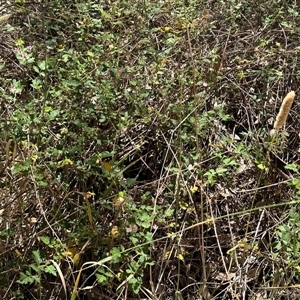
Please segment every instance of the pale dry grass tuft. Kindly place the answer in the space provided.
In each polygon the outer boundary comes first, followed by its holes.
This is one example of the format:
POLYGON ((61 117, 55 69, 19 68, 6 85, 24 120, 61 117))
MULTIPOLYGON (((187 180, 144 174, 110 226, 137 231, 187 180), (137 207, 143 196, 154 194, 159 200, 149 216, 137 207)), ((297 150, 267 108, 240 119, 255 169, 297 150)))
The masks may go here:
POLYGON ((280 108, 280 110, 276 118, 276 120, 274 124, 274 128, 275 130, 279 130, 285 123, 292 105, 293 101, 294 101, 295 93, 296 92, 292 91, 288 93, 284 99, 280 108))

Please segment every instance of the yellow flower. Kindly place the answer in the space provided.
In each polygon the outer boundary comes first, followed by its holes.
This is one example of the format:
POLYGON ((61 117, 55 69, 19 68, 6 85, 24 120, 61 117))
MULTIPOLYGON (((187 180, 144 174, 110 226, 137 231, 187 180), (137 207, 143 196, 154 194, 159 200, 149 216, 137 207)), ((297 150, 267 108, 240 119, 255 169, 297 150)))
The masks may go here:
POLYGON ((94 56, 93 52, 89 51, 87 51, 87 55, 90 57, 94 57, 94 56))
POLYGON ((182 254, 178 254, 177 258, 182 261, 184 261, 184 256, 182 254))
POLYGON ((68 133, 68 129, 64 127, 64 129, 63 127, 60 131, 60 133, 63 135, 68 133))
POLYGON ((184 210, 187 210, 188 208, 188 203, 187 203, 183 201, 179 201, 180 208, 184 210))
POLYGON ((190 188, 190 190, 192 193, 193 194, 198 191, 198 187, 194 186, 190 188))
POLYGON ((16 45, 19 46, 23 46, 25 43, 23 39, 19 38, 16 42, 16 45))
POLYGON ((66 165, 73 165, 73 161, 67 158, 68 159, 64 159, 64 160, 59 162, 59 165, 62 167, 66 165))
POLYGON ((165 260, 170 259, 171 253, 172 252, 168 251, 164 253, 163 259, 165 260))
POLYGON ((110 232, 110 236, 115 237, 117 237, 119 234, 119 230, 117 226, 113 226, 110 232))

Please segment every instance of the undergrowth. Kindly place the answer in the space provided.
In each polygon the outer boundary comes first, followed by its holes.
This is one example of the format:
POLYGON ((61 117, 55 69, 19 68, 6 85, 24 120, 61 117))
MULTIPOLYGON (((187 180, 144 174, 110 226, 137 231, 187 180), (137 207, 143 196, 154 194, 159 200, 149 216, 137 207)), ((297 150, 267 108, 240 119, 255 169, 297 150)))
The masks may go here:
POLYGON ((1 94, 0 153, 1 157, 0 254, 0 289, 4 299, 296 299, 299 292, 299 252, 300 218, 298 210, 300 184, 299 176, 298 73, 300 8, 296 1, 205 1, 128 1, 124 0, 100 1, 16 1, 1 4, 0 90, 1 94), (285 125, 271 138, 270 133, 284 96, 291 90, 295 90, 296 98, 285 125))

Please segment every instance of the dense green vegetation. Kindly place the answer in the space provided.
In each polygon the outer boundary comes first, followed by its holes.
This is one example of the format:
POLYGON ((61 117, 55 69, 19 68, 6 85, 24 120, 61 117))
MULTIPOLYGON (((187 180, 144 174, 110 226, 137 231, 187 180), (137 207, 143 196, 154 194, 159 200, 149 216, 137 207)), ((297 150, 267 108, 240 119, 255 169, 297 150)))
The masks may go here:
POLYGON ((297 1, 195 0, 178 1, 116 0, 107 1, 79 0, 72 1, 58 0, 35 1, 15 0, 1 6, 0 89, 1 96, 0 149, 0 192, 0 288, 2 299, 71 299, 298 299, 300 283, 300 224, 299 131, 298 113, 300 6, 297 1), (283 98, 291 90, 295 90, 296 97, 285 126, 272 138, 270 133, 283 98))

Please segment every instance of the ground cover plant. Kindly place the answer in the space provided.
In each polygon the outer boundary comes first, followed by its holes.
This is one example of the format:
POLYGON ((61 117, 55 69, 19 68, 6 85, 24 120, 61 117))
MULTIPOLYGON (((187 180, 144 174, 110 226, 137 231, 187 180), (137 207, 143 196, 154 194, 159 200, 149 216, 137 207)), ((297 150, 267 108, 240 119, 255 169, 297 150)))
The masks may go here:
POLYGON ((177 1, 116 0, 106 1, 26 1, 17 0, 0 3, 0 71, 1 112, 0 133, 0 196, 0 290, 3 299, 278 299, 298 299, 300 275, 299 152, 299 55, 300 7, 296 1, 201 1, 197 0, 177 1), (282 100, 292 90, 293 100, 280 110, 282 100))

